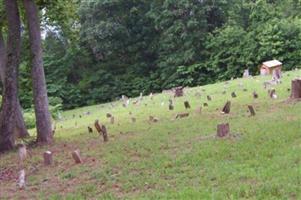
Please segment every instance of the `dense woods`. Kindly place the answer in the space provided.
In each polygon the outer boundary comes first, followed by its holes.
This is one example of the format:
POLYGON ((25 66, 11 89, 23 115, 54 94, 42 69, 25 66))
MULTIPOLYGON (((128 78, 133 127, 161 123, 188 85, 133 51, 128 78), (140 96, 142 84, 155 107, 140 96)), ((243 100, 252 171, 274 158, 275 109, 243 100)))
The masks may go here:
MULTIPOLYGON (((124 94, 130 96, 137 96, 142 92, 146 94, 159 91, 177 86, 189 86, 200 85, 241 76, 245 68, 249 68, 252 74, 259 74, 258 68, 261 62, 272 59, 277 59, 283 62, 285 71, 299 66, 301 62, 301 21, 300 16, 301 0, 220 0, 216 1, 210 0, 160 0, 156 1, 136 0, 120 0, 62 1, 58 0, 53 2, 39 1, 40 8, 47 5, 42 13, 45 36, 43 41, 44 55, 44 61, 50 106, 50 110, 66 109, 114 100, 124 94)), ((22 105, 25 109, 30 109, 32 105, 32 94, 29 63, 30 59, 28 34, 25 30, 22 36, 22 60, 20 68, 20 97, 22 105)))

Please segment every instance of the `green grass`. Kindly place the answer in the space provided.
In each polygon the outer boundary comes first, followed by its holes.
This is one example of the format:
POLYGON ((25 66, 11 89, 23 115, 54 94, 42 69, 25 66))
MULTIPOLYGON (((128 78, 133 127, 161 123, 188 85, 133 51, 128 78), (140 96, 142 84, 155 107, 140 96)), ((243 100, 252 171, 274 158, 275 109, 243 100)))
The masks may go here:
MULTIPOLYGON (((172 94, 161 94, 155 95, 153 100, 146 96, 139 106, 131 104, 128 108, 122 107, 122 102, 114 102, 114 107, 109 104, 97 105, 64 112, 64 120, 57 123, 56 143, 48 147, 38 147, 30 150, 32 155, 27 161, 27 187, 25 191, 17 191, 15 180, 0 181, 0 199, 135 199, 301 199, 301 102, 288 102, 290 83, 292 79, 301 75, 301 70, 284 73, 283 83, 275 86, 278 99, 271 100, 263 88, 263 81, 271 77, 259 77, 229 81, 229 84, 222 83, 186 89, 184 97, 174 99, 175 111, 168 111, 168 100, 172 94), (88 133, 87 126, 92 126, 96 118, 106 125, 109 133, 109 143, 104 143, 97 133, 88 133), (217 123, 229 122, 232 134, 238 136, 225 139, 218 139, 209 136, 215 135, 217 123), (43 167, 42 154, 45 149, 53 151, 55 163, 52 167, 43 167), (192 107, 188 118, 173 120, 176 113, 185 111, 183 103, 185 99, 189 101, 192 107), (85 163, 75 166, 71 156, 71 152, 79 148, 85 163), (231 112, 228 116, 220 114, 221 108, 228 99, 232 102, 231 112), (209 107, 204 107, 201 114, 196 113, 195 109, 207 101, 206 95, 211 95, 212 101, 208 101, 209 107), (250 117, 247 108, 249 104, 253 105, 256 111, 256 117, 250 117), (110 124, 105 115, 109 112, 115 116, 115 125, 110 124), (159 123, 149 124, 148 119, 150 115, 159 118, 159 123), (252 96, 254 90, 260 95, 255 101, 252 96), (137 123, 132 123, 130 113, 137 119, 137 123), (237 93, 237 98, 230 98, 233 91, 237 93), (91 111, 91 115, 83 115, 86 111, 91 111), (221 94, 226 86, 227 94, 221 94), (202 93, 201 97, 194 95, 198 92, 202 93), (242 82, 243 87, 239 86, 242 82)), ((17 172, 16 157, 16 151, 1 156, 0 163, 0 170, 11 168, 17 172)))

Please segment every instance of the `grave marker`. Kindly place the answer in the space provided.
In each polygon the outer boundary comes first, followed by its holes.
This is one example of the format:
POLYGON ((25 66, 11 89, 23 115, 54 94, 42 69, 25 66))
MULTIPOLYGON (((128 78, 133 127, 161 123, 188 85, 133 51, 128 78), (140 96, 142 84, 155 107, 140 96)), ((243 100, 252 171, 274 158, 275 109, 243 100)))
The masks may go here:
POLYGON ((44 165, 48 166, 51 165, 52 165, 53 161, 52 152, 48 151, 46 151, 46 153, 45 151, 43 155, 44 161, 44 165))
POLYGON ((231 101, 227 101, 222 110, 222 113, 225 114, 229 114, 230 113, 231 105, 231 101))
POLYGON ((78 150, 74 150, 76 151, 72 152, 72 156, 76 164, 79 164, 83 162, 80 156, 80 151, 78 150))
POLYGON ((189 102, 187 101, 184 102, 185 109, 190 109, 191 108, 189 102))
POLYGON ((224 124, 221 124, 217 125, 217 137, 222 138, 228 136, 230 132, 230 128, 228 123, 224 124))
POLYGON ((232 98, 236 98, 237 96, 235 92, 232 92, 231 94, 232 98))
POLYGON ((251 116, 255 116, 255 114, 256 114, 254 109, 252 105, 248 105, 248 108, 250 112, 251 116))
POLYGON ((291 98, 294 99, 300 99, 301 97, 301 78, 293 80, 292 79, 291 86, 291 98))

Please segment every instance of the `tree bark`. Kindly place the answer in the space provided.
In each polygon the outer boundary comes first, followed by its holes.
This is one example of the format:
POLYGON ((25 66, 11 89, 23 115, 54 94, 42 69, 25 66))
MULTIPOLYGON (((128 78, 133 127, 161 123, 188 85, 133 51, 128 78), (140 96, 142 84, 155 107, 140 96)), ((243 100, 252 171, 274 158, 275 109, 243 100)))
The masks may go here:
POLYGON ((18 87, 18 80, 17 82, 18 74, 18 70, 20 55, 21 38, 20 27, 20 18, 18 9, 17 0, 5 0, 4 3, 7 17, 8 27, 8 43, 6 59, 5 75, 3 91, 2 110, 0 116, 0 151, 4 151, 13 149, 15 144, 15 139, 14 134, 16 110, 17 105, 18 87))
MULTIPOLYGON (((14 135, 17 137, 19 137, 23 138, 29 136, 24 120, 22 112, 22 108, 18 98, 18 105, 16 109, 16 118, 15 131, 14 135)), ((1 26, 0 29, 0 79, 2 83, 3 86, 4 84, 5 80, 5 76, 6 58, 6 49, 2 31, 1 26)))
POLYGON ((29 31, 30 45, 32 61, 32 69, 31 73, 33 85, 33 92, 35 111, 36 118, 37 138, 38 143, 50 144, 53 140, 53 136, 51 128, 51 116, 49 111, 48 98, 45 77, 43 64, 42 53, 42 46, 40 25, 37 6, 33 0, 23 0, 27 19, 29 31))

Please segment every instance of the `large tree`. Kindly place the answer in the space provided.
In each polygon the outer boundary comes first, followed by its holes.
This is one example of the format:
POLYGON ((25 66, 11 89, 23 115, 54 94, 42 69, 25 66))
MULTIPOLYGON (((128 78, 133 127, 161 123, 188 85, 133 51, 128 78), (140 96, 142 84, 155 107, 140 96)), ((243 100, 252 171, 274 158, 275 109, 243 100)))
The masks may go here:
POLYGON ((38 9, 35 2, 32 0, 24 0, 24 5, 28 26, 29 30, 29 34, 31 55, 31 59, 32 69, 31 73, 33 88, 33 93, 35 112, 36 117, 37 139, 37 143, 45 143, 47 144, 52 143, 53 139, 51 124, 51 116, 49 111, 48 98, 45 77, 43 64, 42 51, 42 45, 40 25, 39 17, 38 13, 38 9))
MULTIPOLYGON (((15 128, 14 135, 18 137, 25 137, 29 135, 28 131, 27 131, 22 113, 22 109, 18 99, 18 105, 16 111, 16 116, 15 120, 16 120, 15 124, 15 128)), ((5 76, 6 58, 6 48, 5 41, 3 35, 2 29, 0 26, 0 80, 3 86, 5 82, 5 76)))
POLYGON ((18 98, 17 100, 18 92, 18 83, 17 79, 18 75, 18 69, 20 57, 21 34, 20 31, 20 20, 17 2, 17 0, 6 0, 4 1, 6 13, 8 25, 8 36, 6 60, 5 75, 3 93, 2 106, 2 110, 0 116, 0 151, 3 151, 13 149, 15 144, 15 139, 14 135, 16 116, 16 109, 18 105, 18 98))

